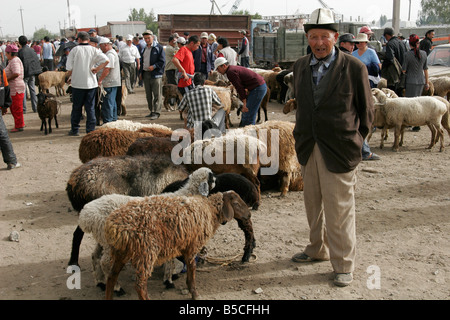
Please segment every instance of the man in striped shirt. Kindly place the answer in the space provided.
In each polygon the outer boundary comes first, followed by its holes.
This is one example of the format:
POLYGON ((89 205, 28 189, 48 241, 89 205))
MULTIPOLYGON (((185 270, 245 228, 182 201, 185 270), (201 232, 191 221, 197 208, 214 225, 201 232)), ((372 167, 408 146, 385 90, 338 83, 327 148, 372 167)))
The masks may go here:
POLYGON ((210 88, 204 87, 205 77, 202 73, 197 73, 194 77, 194 82, 195 88, 186 93, 183 98, 178 108, 182 112, 186 109, 188 109, 187 124, 187 128, 194 128, 196 122, 201 122, 212 119, 212 105, 215 104, 221 106, 222 104, 220 99, 216 93, 210 88))

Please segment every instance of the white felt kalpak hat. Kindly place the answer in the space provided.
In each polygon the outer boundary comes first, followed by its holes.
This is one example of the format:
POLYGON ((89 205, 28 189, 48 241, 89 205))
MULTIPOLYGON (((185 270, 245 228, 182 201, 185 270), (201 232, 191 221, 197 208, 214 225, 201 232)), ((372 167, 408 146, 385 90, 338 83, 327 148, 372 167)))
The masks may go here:
POLYGON ((309 23, 304 25, 305 33, 312 29, 328 29, 337 32, 339 28, 339 24, 334 21, 334 15, 332 11, 328 9, 319 8, 312 12, 310 18, 309 23))

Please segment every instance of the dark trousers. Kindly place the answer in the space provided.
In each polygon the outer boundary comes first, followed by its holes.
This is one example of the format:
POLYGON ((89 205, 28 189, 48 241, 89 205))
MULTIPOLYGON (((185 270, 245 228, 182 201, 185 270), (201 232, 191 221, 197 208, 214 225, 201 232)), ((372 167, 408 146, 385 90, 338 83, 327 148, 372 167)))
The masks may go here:
POLYGON ((16 156, 13 149, 8 133, 7 129, 0 111, 0 149, 2 154, 3 160, 6 164, 14 164, 14 166, 17 162, 16 156))
POLYGON ((71 117, 71 128, 72 132, 77 133, 79 132, 83 106, 85 107, 86 115, 87 116, 86 123, 86 133, 88 133, 95 130, 96 123, 95 108, 95 99, 97 92, 97 88, 89 89, 80 89, 72 88, 72 97, 73 103, 71 117))
POLYGON ((176 85, 178 84, 177 79, 177 70, 173 69, 171 70, 167 70, 166 73, 167 83, 170 84, 176 85))

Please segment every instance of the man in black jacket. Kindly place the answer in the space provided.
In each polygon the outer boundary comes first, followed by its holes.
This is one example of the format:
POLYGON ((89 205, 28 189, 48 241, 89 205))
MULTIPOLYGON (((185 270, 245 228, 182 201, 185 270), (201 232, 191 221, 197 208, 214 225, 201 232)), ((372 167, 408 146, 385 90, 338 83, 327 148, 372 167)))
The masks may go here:
MULTIPOLYGON (((386 72, 390 69, 395 65, 395 59, 397 60, 400 66, 403 65, 404 57, 405 54, 408 50, 404 42, 400 41, 394 34, 394 30, 388 27, 384 29, 384 36, 388 42, 387 41, 385 59, 382 66, 382 72, 386 72)), ((394 90, 398 96, 403 97, 403 88, 401 87, 400 82, 395 80, 392 83, 389 78, 385 73, 381 75, 388 80, 388 88, 394 90), (394 85, 391 84, 394 83, 394 85)), ((398 75, 398 79, 400 79, 401 73, 401 69, 398 75)))
MULTIPOLYGON (((39 58, 37 56, 36 52, 27 45, 28 39, 24 36, 19 36, 19 43, 21 47, 19 51, 18 56, 22 62, 24 69, 24 81, 29 90, 30 94, 32 108, 33 112, 37 112, 37 98, 35 90, 35 76, 42 73, 42 68, 40 64, 39 58)), ((26 112, 26 95, 24 95, 23 109, 24 115, 26 112)))
POLYGON ((432 41, 435 35, 435 31, 433 30, 428 30, 426 34, 424 39, 420 42, 420 50, 422 50, 426 52, 427 56, 429 55, 432 49, 433 45, 433 41, 432 41))

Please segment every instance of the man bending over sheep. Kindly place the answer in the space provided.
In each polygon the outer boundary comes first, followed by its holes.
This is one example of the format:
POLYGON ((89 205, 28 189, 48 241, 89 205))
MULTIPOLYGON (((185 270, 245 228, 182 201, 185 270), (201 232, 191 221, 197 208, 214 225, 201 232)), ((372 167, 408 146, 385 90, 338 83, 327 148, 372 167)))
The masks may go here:
MULTIPOLYGON (((212 105, 215 104, 219 106, 221 105, 221 101, 215 91, 210 88, 204 87, 205 80, 205 76, 201 73, 197 73, 194 77, 194 82, 195 88, 185 94, 178 108, 181 113, 186 109, 188 109, 187 124, 187 128, 194 128, 195 123, 202 122, 206 120, 211 120, 212 116, 212 105)), ((225 123, 225 116, 220 120, 222 120, 223 128, 225 123)))

